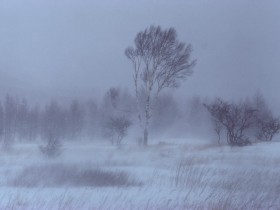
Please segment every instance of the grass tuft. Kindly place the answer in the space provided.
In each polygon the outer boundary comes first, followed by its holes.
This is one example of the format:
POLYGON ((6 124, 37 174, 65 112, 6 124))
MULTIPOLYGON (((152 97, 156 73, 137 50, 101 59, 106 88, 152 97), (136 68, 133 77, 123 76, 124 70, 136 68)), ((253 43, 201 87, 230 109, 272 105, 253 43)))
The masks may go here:
POLYGON ((136 179, 132 179, 129 174, 123 171, 109 171, 98 168, 86 168, 82 169, 76 166, 71 165, 55 164, 50 165, 30 166, 25 168, 8 183, 11 185, 17 187, 58 187, 62 186, 85 187, 122 187, 142 185, 140 184, 142 183, 134 180, 136 179))

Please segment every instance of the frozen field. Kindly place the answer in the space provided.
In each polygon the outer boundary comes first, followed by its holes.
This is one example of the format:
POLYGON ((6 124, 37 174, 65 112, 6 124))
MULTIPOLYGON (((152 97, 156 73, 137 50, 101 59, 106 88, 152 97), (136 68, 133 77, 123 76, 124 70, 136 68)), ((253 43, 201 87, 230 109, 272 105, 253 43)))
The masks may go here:
POLYGON ((121 148, 110 146, 107 141, 103 143, 89 142, 81 142, 64 144, 62 155, 54 159, 48 159, 42 156, 36 144, 16 144, 11 152, 2 152, 0 156, 0 185, 0 209, 280 209, 280 181, 279 177, 280 171, 280 142, 262 143, 242 148, 223 146, 215 146, 196 140, 182 140, 154 141, 147 149, 139 148, 134 145, 125 145, 121 148))

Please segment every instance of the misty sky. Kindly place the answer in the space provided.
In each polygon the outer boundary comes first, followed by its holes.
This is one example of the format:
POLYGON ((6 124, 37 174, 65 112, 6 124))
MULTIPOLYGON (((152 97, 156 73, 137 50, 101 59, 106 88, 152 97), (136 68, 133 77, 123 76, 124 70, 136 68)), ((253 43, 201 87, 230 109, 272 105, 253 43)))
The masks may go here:
POLYGON ((38 99, 62 98, 86 96, 93 97, 102 94, 111 86, 121 86, 133 90, 131 62, 124 56, 124 49, 132 45, 136 33, 152 24, 175 28, 181 41, 192 44, 194 51, 192 56, 198 60, 193 76, 186 81, 176 93, 185 96, 196 94, 209 97, 220 96, 229 98, 244 97, 260 91, 268 97, 270 102, 280 105, 280 100, 278 95, 280 72, 280 2, 276 0, 193 0, 160 1, 152 0, 108 0, 102 1, 84 0, 0 0, 0 68, 1 74, 0 91, 2 95, 8 92, 38 99))

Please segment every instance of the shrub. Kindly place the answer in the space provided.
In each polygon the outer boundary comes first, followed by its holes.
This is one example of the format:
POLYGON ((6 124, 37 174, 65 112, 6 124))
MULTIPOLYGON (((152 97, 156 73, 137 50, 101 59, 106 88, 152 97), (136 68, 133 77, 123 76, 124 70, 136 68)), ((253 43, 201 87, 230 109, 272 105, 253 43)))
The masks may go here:
POLYGON ((259 119, 258 122, 258 129, 257 138, 262 141, 271 141, 274 136, 279 133, 280 129, 280 122, 279 118, 275 118, 271 116, 267 119, 259 119))
POLYGON ((120 116, 122 117, 111 117, 104 125, 105 130, 106 128, 106 136, 110 139, 111 143, 120 146, 123 139, 127 134, 128 127, 129 128, 132 124, 132 122, 124 116, 120 116))
POLYGON ((43 155, 44 155, 50 158, 52 157, 56 157, 60 155, 62 151, 62 145, 58 139, 52 138, 50 139, 49 139, 47 143, 44 145, 40 145, 39 148, 43 155))
POLYGON ((250 104, 244 102, 239 104, 231 103, 226 102, 221 99, 217 98, 213 103, 209 104, 205 104, 205 106, 210 113, 212 117, 215 124, 215 130, 220 140, 220 134, 222 129, 225 129, 226 133, 227 139, 228 144, 232 146, 244 146, 250 144, 249 138, 244 133, 249 130, 254 124, 256 120, 256 114, 257 110, 250 106, 250 104))

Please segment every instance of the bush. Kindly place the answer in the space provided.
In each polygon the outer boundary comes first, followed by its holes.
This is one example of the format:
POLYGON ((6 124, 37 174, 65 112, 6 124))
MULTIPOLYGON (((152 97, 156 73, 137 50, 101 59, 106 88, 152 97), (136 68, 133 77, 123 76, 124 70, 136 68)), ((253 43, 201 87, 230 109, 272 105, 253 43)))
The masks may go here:
POLYGON ((209 104, 205 104, 205 106, 211 115, 213 119, 215 125, 214 129, 218 135, 220 142, 220 135, 223 128, 226 131, 227 141, 229 145, 234 146, 244 146, 250 144, 249 138, 246 135, 246 131, 250 130, 250 129, 254 124, 256 120, 256 116, 257 110, 253 108, 250 104, 244 102, 239 104, 231 103, 226 102, 219 98, 217 98, 213 103, 209 104))
POLYGON ((272 112, 269 108, 263 96, 259 93, 254 97, 253 106, 258 110, 257 115, 256 132, 256 136, 258 140, 263 141, 272 141, 273 137, 280 132, 280 121, 279 117, 275 117, 272 112))
POLYGON ((280 122, 279 118, 273 118, 271 115, 269 118, 265 119, 259 119, 258 122, 258 127, 257 138, 262 141, 272 141, 273 137, 277 134, 279 133, 280 129, 280 122))
POLYGON ((123 139, 127 134, 128 127, 129 128, 132 124, 132 122, 124 116, 120 116, 122 117, 111 117, 104 125, 104 127, 106 131, 106 136, 110 139, 111 143, 120 146, 123 139))
POLYGON ((50 158, 52 157, 56 157, 60 155, 62 151, 62 145, 58 139, 49 139, 49 141, 44 145, 40 145, 39 148, 43 155, 44 155, 50 158))
POLYGON ((243 146, 251 144, 249 137, 254 137, 261 141, 271 141, 275 135, 279 133, 280 129, 280 119, 274 116, 271 111, 268 107, 262 95, 257 94, 252 102, 249 98, 245 101, 238 104, 236 103, 230 103, 218 98, 211 103, 204 105, 211 115, 213 122, 214 126, 214 130, 218 136, 218 143, 220 143, 221 137, 222 132, 225 131, 227 139, 228 144, 232 146, 243 146))

